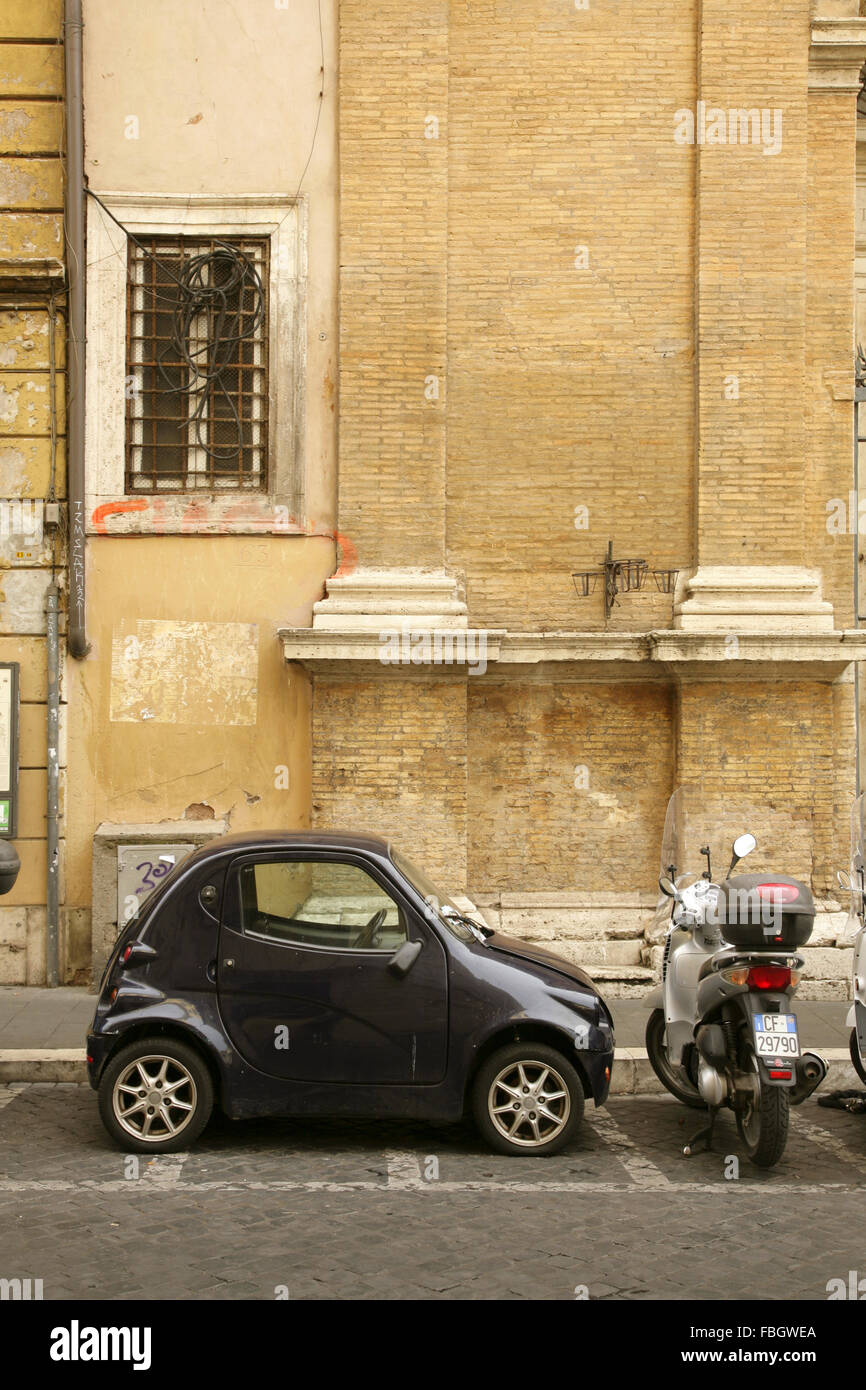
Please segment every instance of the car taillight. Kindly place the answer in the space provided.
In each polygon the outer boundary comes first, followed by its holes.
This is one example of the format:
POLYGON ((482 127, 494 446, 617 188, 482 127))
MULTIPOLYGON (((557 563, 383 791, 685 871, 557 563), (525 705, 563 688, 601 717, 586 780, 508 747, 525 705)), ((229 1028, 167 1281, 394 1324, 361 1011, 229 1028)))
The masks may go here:
POLYGON ((785 990, 791 986, 791 969, 787 967, 768 965, 750 967, 748 975, 748 982, 751 987, 758 990, 785 990))
POLYGON ((799 896, 799 890, 795 885, 767 882, 757 885, 756 890, 760 898, 779 903, 788 903, 796 901, 799 896))

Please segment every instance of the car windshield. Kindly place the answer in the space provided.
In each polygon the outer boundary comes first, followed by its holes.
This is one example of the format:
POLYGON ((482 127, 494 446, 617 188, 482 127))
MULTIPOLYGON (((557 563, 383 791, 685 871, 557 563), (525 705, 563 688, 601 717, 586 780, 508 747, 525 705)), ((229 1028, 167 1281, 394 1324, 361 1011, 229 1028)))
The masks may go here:
POLYGON ((443 925, 457 938, 467 943, 479 939, 478 929, 473 930, 461 918, 460 910, 450 897, 442 892, 430 878, 404 855, 392 846, 390 850, 391 859, 395 866, 424 899, 435 913, 439 922, 443 925), (448 909, 448 914, 444 913, 442 909, 448 909), (455 918, 451 913, 458 914, 455 918))

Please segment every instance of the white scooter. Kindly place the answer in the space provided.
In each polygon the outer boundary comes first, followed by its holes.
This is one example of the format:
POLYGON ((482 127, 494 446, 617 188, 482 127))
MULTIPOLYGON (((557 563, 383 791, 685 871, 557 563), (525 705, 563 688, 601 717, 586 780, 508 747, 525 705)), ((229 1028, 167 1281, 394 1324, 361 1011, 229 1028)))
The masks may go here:
POLYGON ((738 862, 757 847, 752 834, 740 834, 733 842, 731 864, 722 882, 712 881, 709 826, 718 836, 718 821, 710 820, 709 801, 702 787, 683 787, 674 792, 668 807, 662 853, 660 912, 671 905, 664 946, 661 985, 650 994, 646 1044, 650 1063, 664 1086, 685 1105, 708 1109, 708 1123, 684 1148, 686 1156, 711 1145, 714 1121, 722 1105, 733 1110, 747 1154, 757 1166, 769 1168, 780 1159, 787 1141, 789 1106, 801 1103, 825 1078, 828 1064, 817 1053, 801 1053, 797 1021, 790 1004, 805 961, 795 951, 810 937, 816 911, 809 887, 795 879, 774 873, 731 875, 738 862), (686 856, 696 850, 707 862, 700 878, 684 873, 686 856))
POLYGON ((849 872, 839 871, 837 877, 839 884, 851 894, 849 923, 853 931, 854 958, 853 963, 853 1001, 847 1017, 847 1023, 851 1030, 849 1044, 852 1064, 861 1081, 866 1085, 866 855, 863 850, 866 843, 866 794, 862 794, 854 802, 851 814, 851 855, 849 872))

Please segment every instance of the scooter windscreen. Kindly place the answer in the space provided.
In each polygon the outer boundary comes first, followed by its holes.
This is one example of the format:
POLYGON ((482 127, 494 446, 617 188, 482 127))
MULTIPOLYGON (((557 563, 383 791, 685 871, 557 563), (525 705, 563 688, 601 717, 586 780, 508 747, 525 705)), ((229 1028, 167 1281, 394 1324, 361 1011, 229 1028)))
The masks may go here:
POLYGON ((846 936, 850 941, 860 929, 866 916, 866 854, 866 794, 862 794, 853 802, 850 821, 850 857, 849 870, 851 885, 849 900, 849 916, 847 924, 846 936))
MULTIPOLYGON (((690 781, 677 787, 670 798, 666 812, 658 874, 673 881, 680 890, 702 875, 721 885, 732 871, 758 880, 764 875, 778 876, 774 866, 783 863, 791 866, 789 872, 808 883, 812 858, 810 821, 799 815, 785 798, 769 802, 753 800, 740 789, 717 778, 690 781), (760 831, 760 844, 740 839, 756 828, 760 831), (740 868, 731 867, 748 853, 748 862, 740 868), (735 852, 733 843, 740 842, 735 852)), ((671 899, 660 894, 656 914, 657 923, 670 916, 671 899)), ((861 805, 858 839, 862 857, 863 833, 866 829, 866 806, 861 805)))

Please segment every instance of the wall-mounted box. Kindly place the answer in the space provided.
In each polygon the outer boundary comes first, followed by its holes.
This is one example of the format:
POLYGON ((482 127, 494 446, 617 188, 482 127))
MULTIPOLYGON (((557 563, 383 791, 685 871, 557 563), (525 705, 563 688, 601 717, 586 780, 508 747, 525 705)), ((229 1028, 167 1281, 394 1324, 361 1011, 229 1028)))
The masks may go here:
POLYGON ((101 823, 94 834, 92 892, 92 987, 98 985, 116 939, 133 912, 159 884, 176 862, 192 853, 199 846, 228 832, 228 823, 221 819, 203 821, 177 820, 146 824, 101 823))

